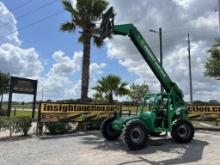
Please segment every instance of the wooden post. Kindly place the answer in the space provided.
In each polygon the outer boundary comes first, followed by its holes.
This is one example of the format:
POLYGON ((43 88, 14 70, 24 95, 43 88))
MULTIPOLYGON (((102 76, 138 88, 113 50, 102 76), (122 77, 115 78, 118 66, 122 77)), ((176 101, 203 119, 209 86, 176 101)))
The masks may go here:
POLYGON ((37 137, 38 135, 42 135, 43 131, 43 123, 41 121, 41 105, 42 103, 39 104, 38 113, 38 117, 37 124, 36 133, 37 137))
POLYGON ((35 116, 35 112, 36 102, 36 93, 35 93, 33 98, 32 111, 32 118, 33 120, 35 116))
POLYGON ((11 108, 12 100, 12 93, 10 89, 9 96, 8 107, 7 116, 9 117, 11 112, 11 108))
POLYGON ((36 83, 34 85, 34 94, 32 108, 32 119, 34 119, 35 115, 36 102, 37 88, 38 81, 36 81, 36 83))

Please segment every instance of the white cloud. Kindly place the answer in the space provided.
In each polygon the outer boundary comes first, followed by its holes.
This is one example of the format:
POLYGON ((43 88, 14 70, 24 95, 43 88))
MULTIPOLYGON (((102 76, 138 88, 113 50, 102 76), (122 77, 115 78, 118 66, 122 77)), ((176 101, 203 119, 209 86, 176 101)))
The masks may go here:
POLYGON ((189 6, 196 0, 173 0, 175 3, 183 7, 184 8, 189 8, 189 6))
MULTIPOLYGON (((82 75, 78 73, 82 72, 81 71, 82 53, 83 52, 75 52, 73 56, 71 58, 64 53, 64 52, 60 50, 55 52, 54 51, 53 56, 52 56, 55 62, 50 69, 46 77, 41 80, 40 81, 40 85, 39 89, 41 92, 43 88, 44 90, 45 98, 55 99, 70 98, 78 98, 80 97, 81 85, 81 81, 80 79, 76 80, 72 80, 72 77, 82 75)), ((90 85, 92 86, 96 80, 95 78, 97 75, 102 73, 102 69, 107 65, 104 63, 98 64, 93 62, 90 66, 90 85)))
POLYGON ((65 91, 65 95, 68 96, 70 97, 68 98, 80 98, 81 88, 81 80, 79 80, 74 83, 72 83, 71 87, 67 90, 65 91))
POLYGON ((21 44, 21 42, 18 38, 18 33, 17 28, 16 26, 17 22, 13 14, 8 10, 4 4, 0 1, 0 44, 5 43, 10 43, 17 46, 21 44))
MULTIPOLYGON (((1 1, 0 3, 0 66, 0 70, 11 74, 17 76, 38 79, 38 99, 42 98, 41 97, 41 93, 44 92, 44 98, 49 99, 54 99, 75 98, 80 97, 81 83, 80 77, 82 58, 82 52, 76 52, 71 56, 66 55, 62 50, 55 51, 52 55, 53 61, 52 67, 47 71, 46 71, 41 61, 37 52, 34 48, 25 48, 25 49, 21 47, 21 42, 18 37, 18 32, 16 26, 17 22, 14 16, 5 6, 1 1), (74 76, 77 76, 77 81, 76 79, 74 76)), ((107 65, 104 63, 99 64, 97 63, 91 63, 90 68, 90 83, 94 84, 96 80, 96 76, 102 74, 102 69, 107 65)), ((14 99, 22 100, 28 97, 21 97, 19 96, 14 99)), ((77 1, 73 0, 73 5, 75 5, 77 1)))
MULTIPOLYGON (((207 50, 212 43, 214 38, 218 35, 218 24, 217 1, 212 1, 202 0, 198 1, 194 0, 172 0, 168 1, 160 0, 139 0, 137 4, 132 0, 112 0, 111 2, 116 10, 116 23, 133 23, 136 25, 156 54, 159 54, 158 35, 147 31, 153 29, 163 28, 164 58, 164 65, 171 78, 177 82, 183 91, 188 101, 189 97, 188 68, 186 41, 186 36, 189 30, 192 41, 192 55, 194 100, 202 99, 205 100, 216 99, 220 100, 220 92, 218 86, 219 81, 214 80, 203 76, 204 64, 206 58, 208 57, 207 50)), ((21 47, 21 42, 18 37, 17 24, 15 17, 5 6, 1 1, 0 3, 0 25, 8 28, 0 28, 0 69, 6 72, 10 72, 14 75, 28 77, 39 78, 39 94, 44 87, 45 97, 53 99, 68 98, 75 98, 80 96, 80 89, 81 81, 71 79, 75 76, 79 77, 81 68, 82 52, 75 52, 73 56, 67 56, 63 51, 57 51, 52 54, 54 62, 46 75, 43 76, 44 67, 35 48, 27 48, 25 49, 21 47), (4 35, 10 33, 10 35, 4 35)), ((159 91, 159 84, 149 67, 145 63, 133 44, 131 42, 128 37, 114 36, 113 40, 107 42, 107 53, 109 58, 117 59, 120 65, 126 68, 129 72, 138 76, 134 82, 138 83, 147 82, 150 86, 151 91, 159 91)), ((90 67, 90 87, 94 85, 96 78, 102 74, 102 70, 106 67, 106 63, 92 63, 90 67)), ((90 97, 92 93, 90 89, 89 93, 90 97)), ((74 6, 76 1, 72 0, 74 6)))
POLYGON ((77 0, 71 0, 71 2, 74 8, 75 7, 76 7, 77 0))
POLYGON ((69 57, 64 55, 64 52, 63 52, 59 50, 59 51, 54 52, 54 54, 52 56, 55 61, 55 65, 54 63, 53 65, 50 71, 49 70, 49 75, 55 75, 53 74, 59 75, 63 75, 63 76, 67 75, 67 76, 71 74, 80 70, 82 54, 82 52, 75 52, 72 58, 69 57))
POLYGON ((90 66, 90 76, 93 76, 97 74, 102 74, 102 72, 103 74, 102 69, 106 67, 106 63, 96 64, 98 63, 92 63, 90 66))
MULTIPOLYGON (((208 57, 207 50, 214 40, 214 38, 218 36, 218 23, 217 2, 203 0, 199 1, 191 0, 183 0, 179 1, 175 0, 171 1, 157 0, 148 0, 150 1, 141 0, 137 3, 131 0, 123 0, 121 1, 113 0, 112 3, 115 9, 116 14, 116 24, 133 23, 140 31, 154 51, 158 56, 159 52, 159 39, 157 34, 151 33, 147 30, 152 29, 158 30, 157 29, 162 26, 164 33, 163 34, 164 64, 165 68, 173 80, 175 80, 180 86, 186 96, 186 100, 189 100, 188 62, 188 57, 186 37, 189 29, 192 45, 192 61, 193 73, 194 95, 194 99, 197 100, 201 99, 204 100, 216 99, 220 100, 220 91, 216 93, 218 81, 208 78, 203 75, 204 67, 204 63, 207 57, 208 57), (209 94, 213 91, 212 95, 209 94)), ((114 36, 113 40, 107 41, 107 46, 108 57, 117 59, 122 66, 126 67, 128 71, 137 75, 139 78, 133 81, 139 83, 146 81, 150 86, 150 90, 153 92, 160 90, 158 82, 150 69, 144 61, 138 51, 127 36, 126 37, 120 36, 114 36)))
POLYGON ((198 17, 195 19, 191 21, 190 22, 191 26, 194 27, 201 28, 199 27, 205 28, 209 28, 218 27, 219 22, 217 21, 218 15, 218 13, 213 11, 211 12, 210 12, 203 16, 198 17))
POLYGON ((78 92, 74 89, 78 89, 78 85, 75 84, 71 78, 75 73, 80 71, 82 56, 82 52, 75 52, 72 57, 67 56, 63 51, 59 50, 60 51, 55 51, 52 56, 54 60, 54 63, 48 72, 47 76, 41 80, 40 89, 44 89, 45 97, 45 98, 56 99, 67 98, 71 98, 78 97, 78 92))
POLYGON ((39 77, 44 68, 40 60, 39 59, 39 55, 34 48, 24 49, 21 48, 17 46, 10 44, 6 43, 8 44, 4 44, 0 45, 0 70, 4 71, 2 72, 7 72, 13 75, 24 77, 34 78, 39 77))
MULTIPOLYGON (((207 52, 208 48, 207 43, 203 41, 199 41, 201 42, 193 42, 191 45, 191 52, 192 70, 193 88, 195 101, 200 99, 205 100, 209 100, 219 98, 220 90, 218 87, 219 86, 219 82, 213 79, 204 76, 203 71, 204 73, 204 64, 208 56, 207 52), (213 92, 213 94, 211 95, 207 95, 211 92, 213 92), (218 94, 214 96, 213 97, 214 94, 218 94)), ((188 60, 188 56, 187 47, 183 46, 179 46, 181 47, 177 47, 168 55, 170 56, 165 59, 164 64, 165 68, 173 80, 177 82, 184 93, 187 100, 189 99, 189 81, 188 60), (175 73, 174 71, 175 68, 175 73)))
POLYGON ((14 16, 6 7, 1 1, 0 4, 0 68, 3 72, 7 72, 13 75, 24 77, 34 78, 38 78, 42 72, 44 68, 42 63, 39 58, 39 54, 37 52, 34 48, 27 48, 25 49, 21 47, 21 42, 18 37, 18 33, 16 25, 17 25, 17 22, 14 16))

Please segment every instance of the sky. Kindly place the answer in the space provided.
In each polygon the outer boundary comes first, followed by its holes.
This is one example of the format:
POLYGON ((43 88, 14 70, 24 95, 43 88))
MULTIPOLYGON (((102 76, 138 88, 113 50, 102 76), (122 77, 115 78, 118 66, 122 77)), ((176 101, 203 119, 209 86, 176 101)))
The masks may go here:
MULTIPOLYGON (((76 29, 76 33, 65 33, 59 31, 60 24, 70 20, 70 15, 64 10, 60 0, 48 0, 44 1, 34 0, 21 0, 17 1, 9 0, 2 0, 0 3, 0 70, 15 76, 19 76, 38 80, 38 91, 37 100, 41 100, 43 91, 44 100, 49 99, 57 100, 59 99, 80 98, 81 76, 82 45, 78 41, 80 29, 76 29)), ((172 80, 176 82, 182 90, 185 96, 185 100, 189 102, 189 80, 187 42, 187 34, 190 33, 192 64, 193 94, 194 100, 220 100, 220 81, 204 76, 204 65, 209 55, 207 51, 213 43, 215 38, 219 36, 219 29, 217 0, 139 0, 135 1, 131 0, 111 0, 109 6, 113 6, 116 14, 115 24, 121 24, 132 23, 137 27, 158 57, 159 53, 159 37, 157 33, 149 32, 149 29, 157 30, 161 27, 163 31, 164 68, 170 76, 172 80)), ((89 96, 92 97, 94 92, 92 89, 100 78, 109 74, 113 74, 117 75, 130 84, 134 83, 138 84, 147 83, 152 93, 160 91, 160 84, 151 71, 128 37, 120 36, 114 36, 112 40, 106 39, 103 48, 96 48, 94 44, 91 51, 90 84, 89 96)), ((24 101, 31 100, 33 97, 26 95, 13 95, 13 100, 24 101)), ((75 5, 75 0, 72 0, 73 6, 75 5)))

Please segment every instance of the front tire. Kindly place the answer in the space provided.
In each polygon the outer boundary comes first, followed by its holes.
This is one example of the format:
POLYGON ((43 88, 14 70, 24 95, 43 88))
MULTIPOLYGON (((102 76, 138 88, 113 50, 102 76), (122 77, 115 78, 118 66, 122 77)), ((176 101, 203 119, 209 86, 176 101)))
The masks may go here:
POLYGON ((125 126, 124 125, 123 134, 123 140, 124 142, 130 150, 137 150, 145 148, 147 144, 148 138, 148 130, 146 129, 144 123, 139 120, 132 120, 128 122, 127 122, 125 126))
POLYGON ((112 128, 112 122, 114 121, 115 117, 108 117, 110 118, 106 118, 102 123, 101 126, 101 130, 103 137, 104 137, 108 140, 110 141, 115 140, 120 136, 121 132, 112 128))
POLYGON ((191 141, 193 139, 194 135, 194 128, 190 121, 184 120, 176 120, 173 125, 172 128, 171 135, 173 139, 177 142, 182 143, 187 143, 191 141))

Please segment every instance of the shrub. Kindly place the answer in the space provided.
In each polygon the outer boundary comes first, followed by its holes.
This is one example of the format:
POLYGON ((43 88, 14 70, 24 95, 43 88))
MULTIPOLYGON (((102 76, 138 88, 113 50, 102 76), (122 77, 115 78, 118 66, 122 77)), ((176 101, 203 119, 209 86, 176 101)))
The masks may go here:
POLYGON ((5 128, 9 130, 9 136, 11 137, 14 132, 16 131, 17 125, 17 118, 15 117, 10 117, 6 119, 5 122, 5 128))
POLYGON ((0 116, 7 116, 8 111, 6 109, 2 109, 1 111, 0 109, 0 116))
POLYGON ((6 128, 7 119, 9 118, 6 117, 0 117, 0 132, 1 130, 6 128))
POLYGON ((61 134, 68 133, 72 131, 72 127, 70 123, 66 122, 54 122, 52 123, 45 123, 46 128, 48 129, 50 134, 54 135, 57 134, 61 134))
POLYGON ((23 117, 0 117, 0 130, 4 129, 9 130, 9 136, 11 137, 14 132, 18 132, 22 131, 24 136, 26 136, 28 132, 28 131, 31 126, 32 119, 30 117, 26 117, 27 116, 23 117))
POLYGON ((17 117, 16 126, 16 130, 17 132, 22 131, 24 136, 27 136, 28 134, 28 132, 31 126, 32 121, 31 117, 25 116, 21 117, 17 117))

